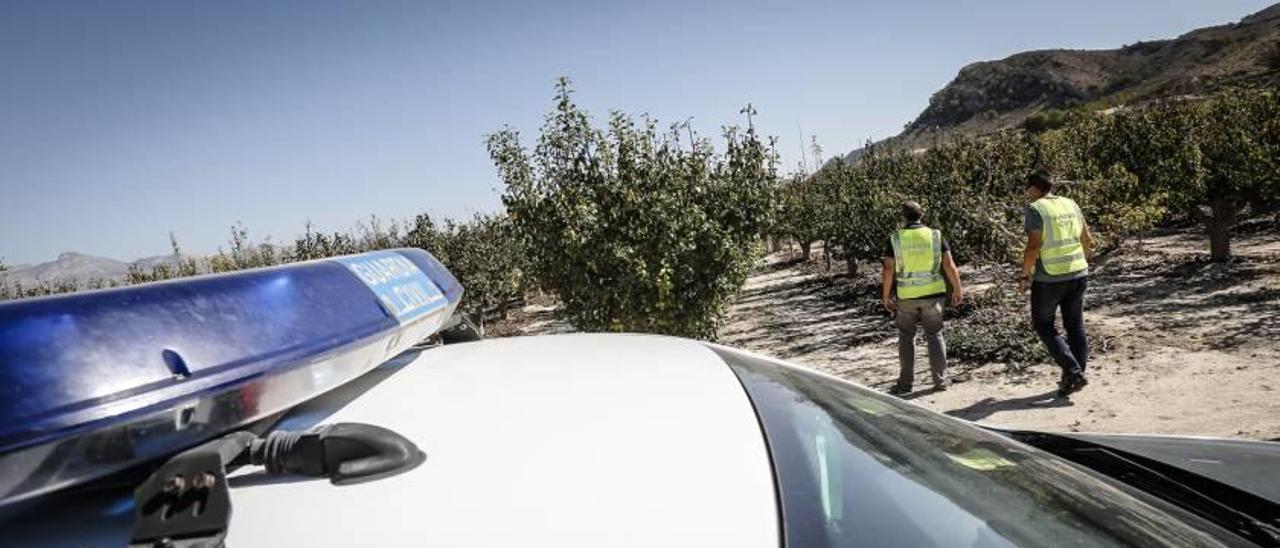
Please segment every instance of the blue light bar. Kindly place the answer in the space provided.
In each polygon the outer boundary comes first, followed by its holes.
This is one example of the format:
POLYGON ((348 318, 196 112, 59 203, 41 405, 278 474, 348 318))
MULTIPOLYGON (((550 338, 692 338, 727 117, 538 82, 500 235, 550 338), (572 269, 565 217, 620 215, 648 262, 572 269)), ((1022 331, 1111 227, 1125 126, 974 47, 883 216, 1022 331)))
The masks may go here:
POLYGON ((0 507, 179 451, 227 431, 280 412, 349 381, 439 330, 462 298, 462 286, 434 257, 422 250, 402 248, 274 267, 0 304, 0 471, 0 507))

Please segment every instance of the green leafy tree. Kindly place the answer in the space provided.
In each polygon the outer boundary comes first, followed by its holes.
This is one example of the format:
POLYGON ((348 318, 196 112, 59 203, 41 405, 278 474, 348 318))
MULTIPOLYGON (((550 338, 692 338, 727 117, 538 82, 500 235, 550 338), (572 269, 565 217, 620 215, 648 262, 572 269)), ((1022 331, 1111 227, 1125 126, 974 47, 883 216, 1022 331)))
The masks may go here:
POLYGON ((1208 205, 1210 213, 1207 225, 1212 260, 1225 261, 1231 257, 1230 246, 1231 232, 1240 213, 1247 208, 1262 211, 1280 204, 1280 197, 1276 193, 1280 176, 1280 102, 1273 93, 1229 92, 1214 97, 1203 106, 1204 124, 1199 145, 1204 168, 1204 176, 1196 180, 1179 195, 1187 204, 1208 205))
POLYGON ((830 232, 827 228, 831 215, 825 210, 830 204, 824 200, 824 175, 820 172, 810 177, 798 174, 779 186, 776 197, 777 206, 774 232, 779 236, 793 240, 800 246, 803 258, 807 262, 811 257, 812 244, 829 236, 830 232))
POLYGON ((466 222, 445 221, 439 226, 426 214, 415 217, 398 244, 403 247, 415 247, 427 250, 448 267, 465 289, 466 293, 461 307, 482 326, 489 312, 505 318, 509 304, 523 296, 525 290, 524 275, 526 253, 510 222, 505 216, 476 214, 466 222))
POLYGON ((242 223, 238 222, 231 227, 230 247, 229 252, 225 252, 220 248, 217 254, 209 258, 209 265, 212 272, 225 272, 278 265, 288 261, 289 257, 281 252, 268 240, 261 243, 256 243, 249 237, 248 232, 242 223))
POLYGON ((834 160, 824 167, 825 195, 829 197, 831 206, 827 211, 831 217, 827 222, 831 240, 839 243, 846 262, 849 275, 855 278, 859 273, 858 262, 878 261, 891 231, 896 227, 899 208, 903 195, 897 185, 896 173, 891 176, 887 173, 899 167, 893 155, 870 149, 858 162, 848 163, 841 159, 834 160))
POLYGON ((1023 121, 1022 126, 1028 133, 1037 134, 1049 130, 1063 127, 1067 122, 1068 113, 1060 110, 1051 109, 1030 115, 1023 121))
POLYGON ((1003 134, 983 141, 962 137, 937 146, 922 154, 907 156, 904 161, 917 164, 910 179, 906 181, 905 194, 925 206, 926 224, 941 229, 952 246, 952 252, 958 261, 1000 262, 1010 259, 1021 234, 1014 228, 1021 224, 1021 188, 1012 179, 1025 175, 1033 152, 1028 142, 1015 134, 1003 134))
POLYGON ((562 78, 556 86, 555 107, 546 119, 534 151, 526 152, 516 131, 506 128, 488 137, 488 149, 506 186, 503 203, 530 256, 530 272, 537 282, 560 297, 566 315, 577 327, 587 330, 637 331, 712 338, 729 301, 745 281, 772 209, 776 159, 771 143, 760 139, 750 121, 754 111, 747 107, 748 129, 724 128, 724 152, 715 151, 710 142, 689 131, 691 142, 681 142, 681 125, 659 133, 656 121, 612 112, 607 129, 593 127, 587 114, 572 101, 569 82, 562 78))
POLYGON ((1224 262, 1230 258, 1231 231, 1240 213, 1248 209, 1263 211, 1280 203, 1275 190, 1280 172, 1280 121, 1280 105, 1274 92, 1228 91, 1200 101, 1176 101, 1118 112, 1108 121, 1098 125, 1100 137, 1091 151, 1092 160, 1105 169, 1117 164, 1138 178, 1129 195, 1116 197, 1126 204, 1140 205, 1145 201, 1204 222, 1209 239, 1211 259, 1224 262))
POLYGON ((305 225, 305 231, 303 235, 295 239, 290 255, 291 261, 304 261, 351 254, 359 252, 359 247, 354 236, 338 232, 327 234, 315 231, 312 224, 309 220, 305 225))

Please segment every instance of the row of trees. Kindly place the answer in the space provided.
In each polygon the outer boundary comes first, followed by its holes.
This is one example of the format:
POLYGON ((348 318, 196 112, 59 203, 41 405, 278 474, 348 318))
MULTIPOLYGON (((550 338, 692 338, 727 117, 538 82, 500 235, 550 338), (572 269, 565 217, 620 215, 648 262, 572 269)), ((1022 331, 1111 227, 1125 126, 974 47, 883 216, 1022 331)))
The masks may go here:
POLYGON ((839 247, 855 275, 858 261, 877 261, 884 239, 897 223, 897 205, 909 198, 920 202, 930 214, 929 224, 942 228, 952 242, 959 262, 1011 261, 1021 241, 1022 182, 1031 169, 1048 169, 1061 181, 1060 192, 1077 199, 1106 245, 1112 246, 1159 223, 1175 218, 1203 222, 1209 237, 1211 257, 1219 262, 1230 258, 1230 230, 1241 213, 1269 213, 1280 203, 1280 98, 1271 93, 1231 91, 1205 99, 1169 101, 1107 113, 1073 112, 1063 114, 1055 129, 1005 132, 981 138, 958 138, 923 151, 869 150, 856 162, 833 161, 811 176, 796 176, 781 185, 776 232, 799 242, 803 250, 819 239, 839 247))

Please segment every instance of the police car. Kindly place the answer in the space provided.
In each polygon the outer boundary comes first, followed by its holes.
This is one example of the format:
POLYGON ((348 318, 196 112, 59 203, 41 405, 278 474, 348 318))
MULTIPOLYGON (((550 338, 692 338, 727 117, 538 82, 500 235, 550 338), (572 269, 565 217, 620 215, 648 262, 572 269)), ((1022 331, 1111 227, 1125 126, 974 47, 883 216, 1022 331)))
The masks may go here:
POLYGON ((711 343, 658 336, 582 334, 477 341, 454 313, 463 290, 443 266, 421 250, 394 250, 265 269, 0 305, 0 546, 801 546, 1276 546, 1280 536, 1280 443, 1178 437, 1057 434, 982 428, 799 366, 711 343), (427 336, 447 344, 418 345, 427 336))

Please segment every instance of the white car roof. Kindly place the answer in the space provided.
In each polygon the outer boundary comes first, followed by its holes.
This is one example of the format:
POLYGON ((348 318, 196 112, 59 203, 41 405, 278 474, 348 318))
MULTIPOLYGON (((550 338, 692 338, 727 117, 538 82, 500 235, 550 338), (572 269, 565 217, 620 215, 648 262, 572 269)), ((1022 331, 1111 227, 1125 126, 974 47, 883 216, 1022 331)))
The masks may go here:
POLYGON ((778 546, 780 526, 771 464, 757 418, 741 384, 727 365, 703 344, 679 339, 631 335, 565 335, 490 340, 435 348, 382 368, 384 378, 322 422, 365 422, 389 428, 414 441, 428 455, 425 463, 404 474, 362 484, 335 487, 323 479, 280 483, 253 473, 232 478, 229 546, 374 546, 378 545, 485 546, 778 546))

